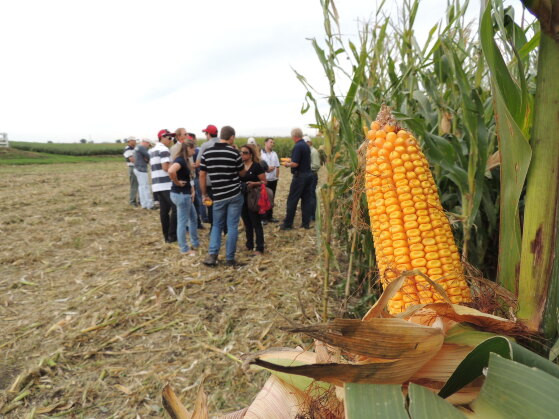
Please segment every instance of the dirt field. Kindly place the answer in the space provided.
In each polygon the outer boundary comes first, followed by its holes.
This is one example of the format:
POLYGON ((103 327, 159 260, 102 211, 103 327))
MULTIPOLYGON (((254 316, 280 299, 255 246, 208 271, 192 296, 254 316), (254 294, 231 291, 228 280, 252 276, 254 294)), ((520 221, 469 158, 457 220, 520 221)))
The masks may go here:
MULTIPOLYGON (((177 246, 163 243, 157 212, 133 208, 127 204, 127 171, 122 163, 87 163, 40 166, 0 167, 0 390, 0 417, 11 418, 37 417, 132 418, 164 417, 160 396, 163 385, 169 383, 187 407, 192 407, 200 383, 204 380, 211 413, 228 412, 247 406, 261 386, 268 373, 244 371, 236 360, 240 355, 270 347, 306 345, 299 336, 291 336, 278 329, 290 320, 301 323, 316 321, 315 308, 319 308, 320 282, 314 230, 297 229, 281 233, 274 224, 264 227, 268 254, 256 259, 244 250, 244 231, 240 230, 238 259, 249 264, 240 268, 208 268, 201 264, 205 251, 195 258, 180 257, 177 246)), ((279 219, 284 215, 286 193, 290 177, 284 170, 280 185, 276 213, 279 219)), ((208 224, 201 232, 202 250, 207 249, 208 224)))

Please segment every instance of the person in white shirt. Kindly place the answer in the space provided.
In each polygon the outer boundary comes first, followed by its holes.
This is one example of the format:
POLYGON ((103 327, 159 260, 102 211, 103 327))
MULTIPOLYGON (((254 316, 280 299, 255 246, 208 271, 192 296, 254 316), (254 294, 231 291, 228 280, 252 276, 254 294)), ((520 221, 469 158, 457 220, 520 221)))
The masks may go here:
MULTIPOLYGON (((279 170, 280 162, 277 153, 273 151, 274 143, 274 139, 270 137, 265 140, 264 148, 261 152, 261 160, 264 160, 267 164, 268 168, 266 172, 267 187, 268 187, 273 191, 275 196, 279 175, 279 170)), ((263 216, 263 223, 271 222, 275 223, 279 221, 273 217, 273 207, 263 216)))
POLYGON ((127 163, 130 186, 129 200, 129 204, 133 206, 138 206, 139 202, 138 195, 138 181, 136 176, 134 172, 134 150, 136 146, 136 138, 132 136, 127 138, 127 146, 125 147, 123 155, 127 163))

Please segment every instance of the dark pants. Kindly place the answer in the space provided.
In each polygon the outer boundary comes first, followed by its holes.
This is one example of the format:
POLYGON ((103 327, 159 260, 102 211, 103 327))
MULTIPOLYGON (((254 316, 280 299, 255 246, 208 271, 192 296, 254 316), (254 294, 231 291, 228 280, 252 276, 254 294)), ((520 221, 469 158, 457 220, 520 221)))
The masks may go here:
POLYGON ((299 199, 301 200, 302 214, 302 224, 304 227, 309 226, 311 216, 312 172, 296 173, 293 176, 287 201, 286 217, 283 222, 284 227, 292 227, 299 199))
MULTIPOLYGON (((275 181, 268 181, 266 186, 272 190, 274 194, 274 201, 275 199, 275 195, 278 182, 278 180, 273 180, 275 181)), ((262 218, 265 220, 272 220, 273 218, 273 206, 272 209, 268 210, 264 216, 262 218)))
POLYGON ((202 200, 201 190, 199 184, 199 179, 197 176, 194 181, 195 183, 195 189, 196 191, 194 204, 198 214, 198 220, 200 221, 207 222, 208 220, 207 216, 206 207, 203 205, 202 200))
POLYGON ((245 227, 246 239, 246 245, 247 249, 252 250, 254 249, 254 235, 256 235, 256 250, 264 253, 264 234, 260 216, 258 212, 248 210, 247 200, 245 195, 244 203, 242 209, 241 215, 245 227))
POLYGON ((311 200, 311 207, 310 211, 311 215, 311 220, 314 221, 316 216, 317 201, 316 190, 318 182, 318 176, 317 172, 312 172, 311 194, 310 198, 311 200))
POLYGON ((162 229, 163 234, 165 241, 169 242, 173 242, 177 240, 177 211, 176 207, 171 200, 170 195, 170 191, 160 191, 158 192, 154 192, 154 196, 156 196, 160 204, 160 218, 162 229))

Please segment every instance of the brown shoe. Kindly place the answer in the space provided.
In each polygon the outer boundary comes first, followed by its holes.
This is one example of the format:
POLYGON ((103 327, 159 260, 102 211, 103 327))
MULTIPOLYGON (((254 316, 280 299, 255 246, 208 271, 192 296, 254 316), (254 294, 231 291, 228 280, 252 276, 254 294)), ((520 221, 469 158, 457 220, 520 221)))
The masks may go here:
POLYGON ((214 254, 208 254, 208 256, 203 260, 203 264, 207 265, 208 266, 215 266, 217 265, 217 261, 218 255, 214 254))

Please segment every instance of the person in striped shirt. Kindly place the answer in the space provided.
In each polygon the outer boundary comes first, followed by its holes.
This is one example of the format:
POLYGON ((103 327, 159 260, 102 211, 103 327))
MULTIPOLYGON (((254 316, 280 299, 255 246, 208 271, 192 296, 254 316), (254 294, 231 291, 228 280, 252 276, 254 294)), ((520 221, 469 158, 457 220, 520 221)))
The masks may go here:
POLYGON ((152 189, 154 196, 160 203, 160 219, 165 242, 170 243, 177 241, 177 212, 176 207, 171 200, 170 194, 172 185, 172 182, 167 172, 171 162, 169 148, 172 143, 173 134, 165 129, 158 132, 158 136, 159 142, 149 151, 152 182, 152 189))
POLYGON ((240 177, 246 173, 239 151, 233 147, 235 136, 235 130, 229 126, 223 126, 220 132, 220 140, 213 146, 204 151, 200 163, 200 188, 205 202, 210 199, 207 193, 207 177, 211 180, 213 200, 213 222, 210 234, 210 240, 208 256, 204 259, 203 263, 209 266, 217 265, 218 254, 221 246, 221 233, 226 225, 227 227, 226 254, 226 264, 230 266, 237 266, 238 264, 235 260, 235 256, 238 233, 238 225, 244 200, 241 190, 240 177))

